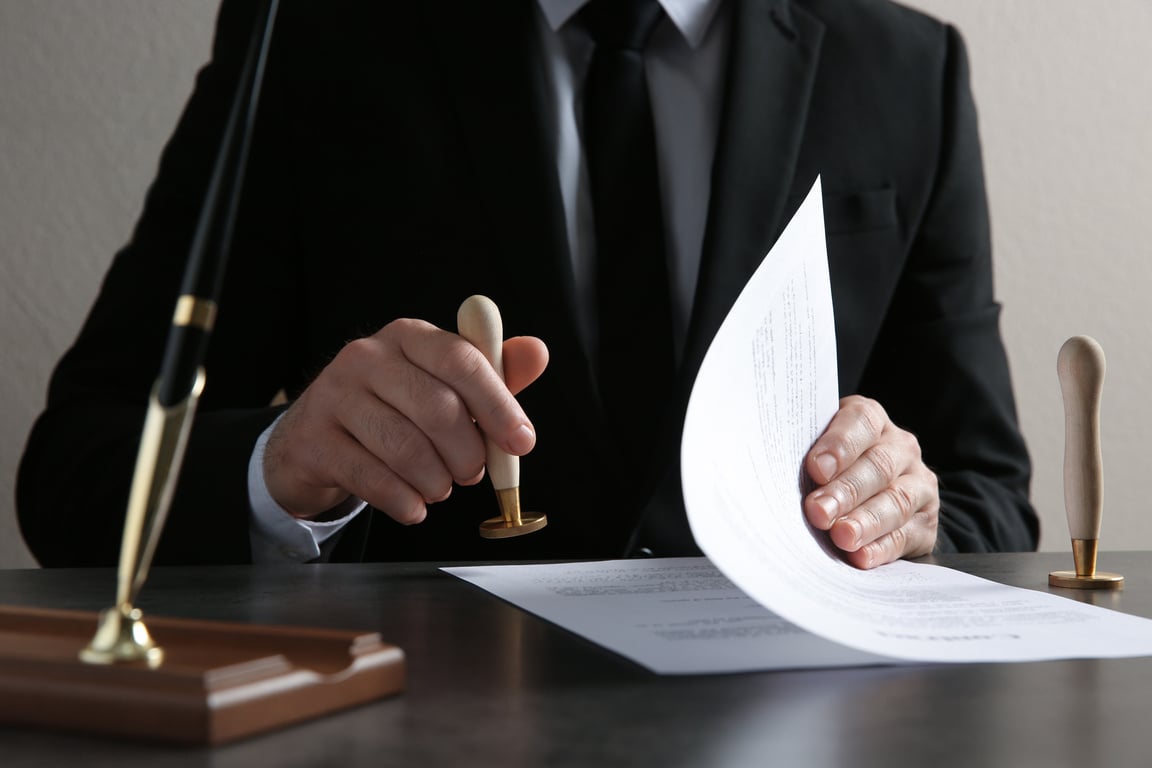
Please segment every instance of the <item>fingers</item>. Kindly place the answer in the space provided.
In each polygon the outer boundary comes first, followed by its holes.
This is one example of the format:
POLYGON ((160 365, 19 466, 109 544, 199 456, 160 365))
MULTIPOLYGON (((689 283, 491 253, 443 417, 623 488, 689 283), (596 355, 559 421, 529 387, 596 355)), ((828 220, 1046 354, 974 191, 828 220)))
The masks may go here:
MULTIPOLYGON (((421 321, 401 320, 388 325, 380 334, 384 343, 396 343, 398 350, 408 362, 438 379, 462 400, 466 411, 490 440, 506 452, 519 456, 529 452, 535 444, 535 433, 530 422, 506 385, 481 352, 461 337, 441 330, 421 321)), ((524 372, 517 368, 517 377, 534 379, 542 369, 524 372)), ((392 386, 391 382, 380 379, 379 390, 387 390, 392 386)), ((422 413, 410 414, 418 424, 422 413)), ((524 351, 515 344, 516 354, 524 351)), ((523 356, 516 362, 522 365, 523 356)))
POLYGON ((891 485, 833 523, 829 532, 834 544, 849 554, 849 560, 858 567, 869 568, 905 557, 916 557, 930 552, 935 543, 939 504, 936 478, 930 471, 925 470, 896 478, 891 485))
MULTIPOLYGON (((427 510, 426 504, 439 499, 433 499, 416 488, 411 480, 401 476, 349 435, 337 435, 331 445, 331 461, 330 470, 333 480, 350 495, 365 501, 398 522, 408 525, 420 523, 425 519, 427 510)), ((440 481, 446 489, 441 498, 446 498, 451 487, 451 482, 443 483, 442 475, 440 481)))
MULTIPOLYGON (((335 360, 284 414, 269 438, 264 458, 264 472, 267 488, 279 505, 297 517, 311 518, 337 505, 351 495, 361 499, 403 523, 415 523, 425 518, 426 504, 448 497, 454 476, 432 443, 408 418, 382 401, 350 371, 348 360, 335 360)), ((475 457, 464 456, 462 461, 472 463, 479 476, 483 463, 483 445, 474 446, 475 457)), ((467 434, 478 444, 475 426, 469 421, 467 434)))
POLYGON ((936 477, 922 462, 919 444, 913 435, 892 424, 883 408, 874 401, 855 396, 843 399, 841 408, 805 460, 808 473, 820 486, 805 499, 805 513, 812 526, 829 532, 833 543, 848 554, 848 559, 859 567, 868 568, 903 557, 914 557, 930 552, 935 543, 939 509, 939 491, 936 477))
MULTIPOLYGON (((353 495, 404 523, 423 520, 427 504, 448 498, 454 483, 476 483, 484 476, 485 444, 480 430, 507 452, 521 456, 535 445, 535 431, 511 392, 482 354, 464 339, 418 320, 396 320, 374 335, 348 343, 281 418, 265 450, 265 480, 274 499, 294 515, 311 518, 353 495)), ((522 338, 508 341, 505 368, 511 370, 512 387, 518 391, 536 379, 547 365, 547 349, 538 339, 522 338)))
POLYGON ((484 450, 481 438, 462 408, 449 406, 451 398, 443 396, 444 406, 418 424, 409 419, 400 407, 381 401, 365 390, 355 398, 360 402, 350 403, 340 410, 338 417, 347 434, 394 473, 405 480, 427 502, 441 501, 450 495, 453 481, 466 486, 478 482, 484 471, 484 450))
POLYGON ((308 519, 337 506, 351 495, 364 500, 401 522, 412 523, 422 520, 425 513, 425 501, 417 491, 343 429, 336 420, 323 418, 323 394, 314 387, 308 390, 284 413, 269 438, 264 455, 264 477, 269 492, 280 506, 296 517, 308 519))
POLYGON ((430 502, 446 497, 447 489, 439 486, 455 481, 464 484, 478 480, 484 464, 483 443, 460 396, 442 380, 395 352, 385 339, 371 337, 349 343, 337 358, 342 370, 350 372, 349 380, 339 382, 339 389, 331 394, 328 409, 342 428, 370 452, 411 482, 430 502))
POLYGON ((812 447, 807 460, 808 471, 816 482, 823 485, 829 483, 841 469, 851 465, 870 447, 876 443, 888 422, 887 415, 877 402, 857 396, 842 399, 839 410, 825 431, 812 447))
POLYGON ((913 558, 928 554, 932 551, 936 540, 938 521, 938 508, 933 510, 924 509, 916 513, 910 521, 902 527, 896 528, 858 550, 847 552, 846 556, 853 565, 862 569, 868 569, 904 558, 913 558))

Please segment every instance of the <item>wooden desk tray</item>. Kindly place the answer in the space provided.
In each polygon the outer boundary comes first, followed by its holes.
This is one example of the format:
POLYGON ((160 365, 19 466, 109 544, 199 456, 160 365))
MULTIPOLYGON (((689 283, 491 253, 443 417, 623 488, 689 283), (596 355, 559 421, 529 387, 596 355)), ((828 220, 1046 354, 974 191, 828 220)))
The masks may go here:
POLYGON ((81 663, 77 654, 91 639, 97 625, 96 613, 0 606, 0 723, 35 725, 143 739, 198 744, 218 744, 308 719, 400 692, 404 688, 405 664, 403 652, 373 633, 307 628, 260 626, 146 616, 145 621, 154 639, 165 651, 164 663, 152 670, 141 664, 103 666, 81 663))

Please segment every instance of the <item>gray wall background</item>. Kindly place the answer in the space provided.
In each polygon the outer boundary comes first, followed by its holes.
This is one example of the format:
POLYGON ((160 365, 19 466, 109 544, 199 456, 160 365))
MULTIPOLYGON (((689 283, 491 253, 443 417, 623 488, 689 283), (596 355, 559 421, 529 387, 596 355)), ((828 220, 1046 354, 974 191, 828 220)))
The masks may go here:
MULTIPOLYGON (((1144 391, 1152 376, 1152 344, 1145 339, 1152 311, 1147 298, 1152 272, 1152 67, 1147 66, 1147 39, 1152 30, 1152 3, 1148 0, 912 0, 910 4, 958 24, 968 41, 984 142, 997 262, 997 293, 1004 305, 1003 328, 1016 381, 1021 418, 1035 461, 1033 497, 1044 519, 1043 549, 1068 548, 1062 498, 1063 413, 1055 370, 1056 352, 1066 337, 1084 332, 1098 338, 1109 357, 1102 421, 1105 467, 1104 549, 1152 549, 1152 517, 1143 484, 1149 472, 1146 432, 1152 424, 1152 400, 1144 391)), ((208 54, 217 0, 0 0, 0 388, 0 567, 32 567, 13 518, 14 475, 25 437, 43 401, 50 369, 75 336, 115 250, 127 240, 162 147, 208 54)))

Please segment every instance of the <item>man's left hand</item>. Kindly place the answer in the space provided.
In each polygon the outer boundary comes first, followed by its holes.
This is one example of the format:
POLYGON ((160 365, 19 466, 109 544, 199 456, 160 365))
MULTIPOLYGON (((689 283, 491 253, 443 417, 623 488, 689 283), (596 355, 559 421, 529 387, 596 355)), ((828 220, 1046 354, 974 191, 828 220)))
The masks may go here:
POLYGON ((899 559, 929 554, 935 546, 940 505, 937 476, 923 463, 917 437, 893 424, 878 402, 857 395, 841 399, 839 411, 805 458, 805 468, 819 487, 804 500, 805 516, 815 528, 829 531, 832 542, 847 554, 847 559, 858 568, 867 569, 899 559))

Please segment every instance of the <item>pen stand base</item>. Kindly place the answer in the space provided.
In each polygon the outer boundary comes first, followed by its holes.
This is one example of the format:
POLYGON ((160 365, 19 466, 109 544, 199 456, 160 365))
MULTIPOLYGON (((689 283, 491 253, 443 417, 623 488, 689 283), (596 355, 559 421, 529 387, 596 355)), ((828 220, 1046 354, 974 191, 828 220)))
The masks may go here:
POLYGON ((1098 572, 1088 575, 1079 575, 1074 571, 1055 571, 1049 573, 1048 582, 1050 586, 1077 589, 1112 590, 1123 590, 1124 577, 1118 574, 1103 572, 1098 572))
POLYGON ((0 606, 0 723, 76 730, 142 740, 214 745, 263 732, 398 693, 404 688, 405 664, 403 652, 372 633, 305 628, 263 626, 149 617, 148 627, 165 652, 162 664, 150 669, 147 663, 89 664, 79 658, 98 621, 97 613, 0 606))

